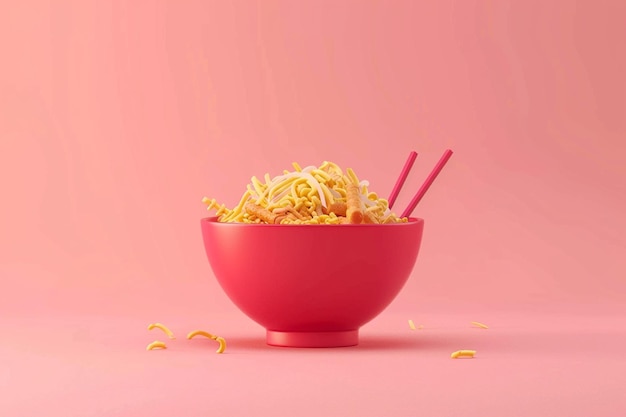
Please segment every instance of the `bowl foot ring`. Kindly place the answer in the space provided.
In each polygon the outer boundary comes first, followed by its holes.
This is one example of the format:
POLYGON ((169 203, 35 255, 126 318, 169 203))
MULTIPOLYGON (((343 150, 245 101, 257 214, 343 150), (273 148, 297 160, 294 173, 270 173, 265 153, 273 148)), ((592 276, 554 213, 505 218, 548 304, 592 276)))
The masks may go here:
POLYGON ((325 347, 345 347, 358 345, 358 328, 357 330, 322 332, 295 332, 267 330, 267 335, 266 340, 268 345, 286 347, 314 347, 318 348, 325 347))

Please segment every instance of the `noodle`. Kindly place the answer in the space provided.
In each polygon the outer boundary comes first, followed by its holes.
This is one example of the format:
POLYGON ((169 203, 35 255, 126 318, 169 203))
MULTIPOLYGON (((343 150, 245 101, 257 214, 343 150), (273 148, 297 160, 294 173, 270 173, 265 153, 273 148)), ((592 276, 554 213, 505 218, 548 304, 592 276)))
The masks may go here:
POLYGON ((388 201, 379 197, 377 193, 368 191, 369 181, 360 181, 356 174, 350 167, 344 172, 336 163, 325 161, 319 167, 309 166, 303 168, 294 161, 292 172, 285 170, 282 175, 272 178, 266 173, 262 180, 253 175, 237 206, 231 209, 213 199, 203 198, 202 202, 207 205, 207 210, 215 210, 220 222, 295 224, 383 224, 408 222, 408 218, 400 218, 390 211, 388 201))

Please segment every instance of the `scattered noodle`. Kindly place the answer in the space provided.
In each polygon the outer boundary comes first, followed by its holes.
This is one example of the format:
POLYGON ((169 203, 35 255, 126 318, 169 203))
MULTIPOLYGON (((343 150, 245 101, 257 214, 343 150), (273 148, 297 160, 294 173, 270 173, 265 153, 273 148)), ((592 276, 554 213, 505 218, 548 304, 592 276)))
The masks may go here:
POLYGON ((482 323, 474 321, 472 321, 471 324, 477 327, 484 328, 482 329, 487 329, 490 328, 486 325, 482 323))
POLYGON ((153 341, 153 342, 149 344, 146 348, 146 350, 163 349, 167 349, 167 348, 164 342, 158 341, 153 341))
POLYGON ((409 319, 408 321, 410 329, 412 330, 416 330, 415 324, 414 324, 413 320, 409 319))
POLYGON ((173 333, 169 328, 164 325, 160 323, 153 323, 148 326, 148 330, 153 330, 151 329, 157 328, 161 330, 167 335, 169 339, 175 339, 175 337, 173 333))
POLYGON ((369 182, 360 181, 353 170, 349 167, 345 172, 335 163, 325 161, 318 167, 312 166, 302 167, 296 162, 292 163, 294 172, 284 170, 282 175, 271 178, 269 174, 263 175, 263 181, 254 176, 236 207, 231 209, 213 199, 203 198, 202 202, 207 205, 207 210, 215 210, 219 222, 278 224, 383 224, 408 222, 408 218, 400 218, 390 211, 387 200, 379 198, 377 194, 368 190, 369 182))
POLYGON ((201 330, 196 330, 191 332, 187 335, 187 339, 191 339, 195 337, 196 336, 202 336, 215 340, 216 336, 213 335, 205 331, 201 330))
POLYGON ((190 332, 187 336, 188 339, 192 339, 196 336, 203 336, 209 338, 218 342, 219 346, 216 352, 220 354, 224 352, 226 348, 226 342, 224 338, 222 337, 217 336, 205 331, 201 330, 197 330, 190 332))
POLYGON ((451 358, 455 359, 460 358, 473 358, 476 352, 475 350, 458 350, 460 351, 456 351, 451 354, 451 358))
POLYGON ((216 353, 220 354, 224 352, 226 348, 226 343, 225 339, 221 337, 217 337, 215 340, 219 343, 219 347, 216 352, 216 353))

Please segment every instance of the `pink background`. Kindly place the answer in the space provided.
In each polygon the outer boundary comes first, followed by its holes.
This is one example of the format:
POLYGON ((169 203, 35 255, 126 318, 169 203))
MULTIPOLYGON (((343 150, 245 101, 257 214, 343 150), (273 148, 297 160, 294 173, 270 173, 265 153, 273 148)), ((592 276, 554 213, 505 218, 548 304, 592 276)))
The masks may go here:
POLYGON ((194 416, 217 412, 236 415, 620 415, 626 408, 618 387, 625 384, 626 364, 623 354, 625 319, 626 139, 626 1, 397 1, 378 1, 26 1, 0 6, 0 281, 1 346, 0 403, 3 415, 179 415, 194 416), (303 165, 334 161, 371 181, 371 188, 386 197, 410 149, 421 153, 395 207, 403 209, 446 147, 456 152, 414 214, 427 221, 421 254, 410 281, 389 309, 363 329, 361 347, 335 350, 294 350, 265 347, 263 330, 234 308, 214 280, 202 247, 198 219, 207 214, 199 200, 205 195, 233 205, 252 175, 277 174, 295 161, 303 165), (214 345, 184 342, 184 332, 201 327, 227 337, 229 355, 213 355, 214 345), (145 345, 161 335, 144 330, 154 320, 171 325, 179 337, 166 352, 144 352, 145 345), (464 347, 480 351, 475 360, 452 361, 448 354, 464 347), (471 319, 489 323, 489 331, 468 328, 471 319), (408 331, 407 318, 425 326, 424 331, 408 331))

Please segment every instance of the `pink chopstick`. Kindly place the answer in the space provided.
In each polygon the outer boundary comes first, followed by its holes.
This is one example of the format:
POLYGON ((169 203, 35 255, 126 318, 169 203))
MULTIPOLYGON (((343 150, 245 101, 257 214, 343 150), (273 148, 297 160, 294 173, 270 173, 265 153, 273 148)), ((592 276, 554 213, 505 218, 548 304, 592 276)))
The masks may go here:
POLYGON ((402 187, 405 182, 412 167, 418 155, 416 151, 412 151, 409 156, 394 186, 388 199, 389 206, 387 207, 392 208, 399 194, 402 187))
POLYGON ((429 175, 426 180, 418 191, 400 217, 407 217, 411 215, 411 214, 432 184, 453 153, 452 150, 448 149, 444 153, 429 175))

